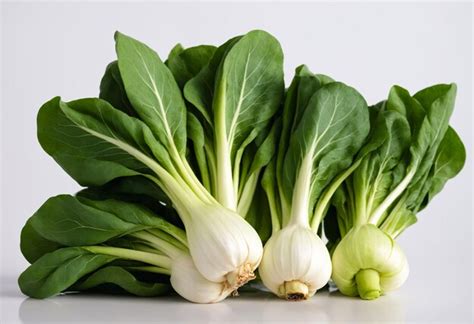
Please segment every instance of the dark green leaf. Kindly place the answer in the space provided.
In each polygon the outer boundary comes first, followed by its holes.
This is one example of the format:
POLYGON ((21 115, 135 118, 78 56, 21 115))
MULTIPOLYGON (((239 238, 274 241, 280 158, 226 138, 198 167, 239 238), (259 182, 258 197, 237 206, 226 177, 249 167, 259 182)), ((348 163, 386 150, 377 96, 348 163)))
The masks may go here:
POLYGON ((18 280, 21 291, 28 296, 35 298, 46 298, 57 294, 66 290, 78 280, 85 275, 92 272, 118 258, 111 256, 95 254, 78 247, 63 248, 44 255, 24 271, 20 276, 18 280))
POLYGON ((179 87, 183 90, 185 83, 195 76, 208 64, 216 49, 216 47, 208 45, 202 45, 193 47, 183 50, 177 55, 173 55, 168 58, 167 65, 177 82, 179 87))
POLYGON ((113 106, 118 109, 126 113, 131 116, 137 116, 126 94, 125 90, 118 66, 118 62, 113 60, 107 67, 104 75, 101 81, 100 86, 100 91, 99 98, 103 99, 107 101, 113 106))
POLYGON ((183 232, 148 210, 138 205, 114 200, 107 200, 97 201, 79 197, 74 197, 67 195, 61 195, 48 199, 31 218, 31 224, 39 234, 49 240, 68 246, 76 246, 100 244, 114 238, 145 229, 154 228, 184 236, 183 232))
POLYGON ((83 281, 71 287, 71 290, 96 290, 100 291, 104 289, 110 284, 117 286, 126 292, 135 295, 145 297, 164 295, 170 291, 170 285, 165 283, 141 281, 134 276, 134 274, 121 267, 113 266, 107 266, 93 273, 83 281))
POLYGON ((193 78, 187 82, 183 90, 186 100, 192 104, 200 113, 203 118, 207 123, 207 127, 213 127, 213 119, 212 104, 214 93, 215 78, 219 66, 223 58, 227 52, 241 37, 239 36, 231 39, 216 49, 213 56, 206 67, 205 67, 193 78))
POLYGON ((184 102, 177 84, 169 70, 154 51, 146 45, 123 34, 117 32, 115 36, 119 68, 125 87, 127 95, 135 110, 140 117, 160 140, 163 145, 171 152, 175 150, 184 157, 186 146, 186 110, 184 102))
POLYGON ((333 179, 337 175, 350 165, 356 152, 360 149, 369 131, 369 119, 367 107, 364 99, 356 90, 341 83, 334 82, 326 85, 314 93, 305 110, 298 126, 293 132, 284 161, 282 190, 286 205, 291 205, 296 187, 301 194, 310 193, 310 200, 308 213, 312 213, 314 205, 324 189, 333 179), (302 184, 308 176, 310 180, 306 187, 302 184))
POLYGON ((45 254, 56 250, 62 246, 55 242, 49 240, 43 237, 36 231, 32 225, 31 218, 26 222, 21 232, 20 248, 23 255, 29 263, 33 263, 45 254))
POLYGON ((466 157, 466 150, 460 138, 453 128, 449 127, 442 141, 439 146, 433 166, 430 172, 430 186, 427 200, 431 200, 435 195, 441 191, 447 181, 457 175, 462 169, 465 163, 466 157))
POLYGON ((136 157, 140 155, 152 158, 154 154, 160 156, 165 165, 169 158, 163 148, 153 138, 148 128, 138 120, 127 115, 115 109, 106 102, 100 99, 82 99, 65 104, 57 97, 44 104, 38 115, 38 138, 44 150, 49 154, 77 181, 82 185, 100 186, 116 178, 146 174, 153 174, 152 170, 136 157), (153 152, 148 146, 149 142, 153 147, 153 152))

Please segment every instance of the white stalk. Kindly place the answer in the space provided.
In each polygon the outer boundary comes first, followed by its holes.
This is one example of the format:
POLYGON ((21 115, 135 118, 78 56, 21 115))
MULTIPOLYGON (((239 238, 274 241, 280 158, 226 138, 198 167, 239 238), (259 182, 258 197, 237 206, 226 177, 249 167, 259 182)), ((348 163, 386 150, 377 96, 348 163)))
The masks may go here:
POLYGON ((216 105, 220 107, 220 109, 216 109, 215 132, 216 158, 217 156, 216 164, 217 170, 216 185, 216 197, 219 203, 228 208, 236 211, 237 203, 236 196, 234 190, 233 177, 228 140, 226 129, 225 110, 226 103, 225 88, 226 82, 224 78, 219 84, 216 93, 216 105))
MULTIPOLYGON (((200 273, 209 281, 221 283, 234 290, 255 278, 254 272, 260 262, 263 248, 257 232, 240 216, 235 212, 236 204, 232 181, 232 173, 230 155, 225 128, 217 130, 217 134, 222 132, 221 136, 216 136, 217 154, 217 194, 220 204, 212 197, 200 183, 195 183, 191 176, 184 179, 175 170, 172 175, 158 163, 132 146, 118 139, 105 135, 83 126, 78 125, 85 131, 114 145, 130 154, 146 165, 157 174, 158 178, 150 177, 152 180, 156 181, 170 198, 185 226, 190 250, 193 261, 200 273), (229 206, 230 210, 224 206, 229 206)), ((222 121, 216 125, 225 125, 225 117, 222 111, 216 116, 222 121)), ((216 97, 225 106, 225 91, 216 97)), ((186 175, 186 164, 180 167, 182 174, 186 175)))
MULTIPOLYGON (((234 289, 230 287, 224 282, 218 283, 207 280, 197 269, 187 249, 181 249, 157 236, 145 231, 140 231, 131 235, 145 241, 155 248, 157 252, 164 252, 166 256, 158 256, 158 260, 168 260, 166 264, 162 263, 160 267, 148 267, 151 269, 142 266, 142 271, 148 271, 169 274, 172 287, 179 295, 188 300, 197 303, 213 303, 218 302, 226 298, 234 289)), ((128 254, 128 258, 146 261, 141 255, 142 253, 133 251, 128 254)), ((149 259, 153 260, 157 259, 151 253, 147 253, 149 259)), ((155 260, 155 265, 159 265, 155 260)))
POLYGON ((312 154, 308 154, 302 161, 293 192, 291 216, 287 226, 273 234, 265 246, 262 261, 259 269, 259 273, 265 286, 278 296, 290 300, 304 300, 314 295, 316 291, 325 285, 330 278, 332 267, 329 253, 325 245, 315 232, 310 229, 308 220, 312 165, 312 154))
POLYGON ((406 175, 404 178, 395 188, 384 200, 375 210, 372 214, 369 219, 369 224, 379 225, 382 217, 386 211, 390 206, 403 192, 411 181, 415 174, 416 168, 412 168, 406 175))
POLYGON ((213 282, 223 283, 234 290, 255 278, 254 272, 260 262, 263 250, 261 241, 256 231, 237 213, 217 203, 206 203, 200 200, 191 193, 186 191, 170 182, 167 186, 167 192, 173 202, 185 225, 189 249, 194 262, 197 268, 206 279, 213 282))
POLYGON ((218 283, 210 281, 203 277, 196 267, 190 255, 183 253, 172 261, 170 282, 174 290, 183 297, 192 302, 199 303, 215 303, 221 301, 235 290, 222 283, 218 283))
POLYGON ((329 280, 332 271, 330 256, 328 251, 325 245, 319 237, 308 227, 296 224, 287 226, 273 235, 265 245, 264 253, 261 264, 259 268, 259 273, 262 280, 266 287, 279 297, 289 300, 304 300, 314 295, 318 289, 322 288, 329 280))
POLYGON ((312 148, 310 151, 302 161, 294 187, 292 201, 291 216, 288 225, 293 225, 298 224, 304 226, 308 226, 308 219, 309 205, 310 195, 311 177, 313 165, 312 154, 312 148))

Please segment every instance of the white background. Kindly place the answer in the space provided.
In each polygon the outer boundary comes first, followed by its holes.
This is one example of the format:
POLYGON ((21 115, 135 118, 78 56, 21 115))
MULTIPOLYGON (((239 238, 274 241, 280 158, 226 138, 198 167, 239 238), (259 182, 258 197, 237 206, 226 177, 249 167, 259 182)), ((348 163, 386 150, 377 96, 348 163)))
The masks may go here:
POLYGON ((4 3, 2 8, 1 135, 2 139, 1 164, 1 282, 2 286, 0 322, 17 322, 84 320, 95 321, 163 321, 192 319, 205 321, 292 320, 371 320, 468 322, 472 317, 472 116, 472 4, 442 4, 306 3, 175 4, 77 3, 4 3), (40 147, 36 139, 35 117, 40 104, 59 94, 66 100, 97 95, 99 82, 106 65, 115 58, 113 32, 119 30, 153 46, 163 58, 177 41, 189 46, 205 43, 220 44, 231 37, 256 28, 266 29, 278 38, 284 50, 286 78, 290 82, 295 67, 305 62, 314 72, 328 74, 357 88, 371 104, 385 98, 391 85, 399 84, 414 92, 426 86, 440 82, 456 82, 458 86, 457 104, 451 123, 463 139, 468 152, 468 160, 462 173, 448 184, 439 196, 420 214, 418 223, 406 231, 399 240, 410 262, 411 274, 405 285, 398 291, 371 303, 343 297, 337 294, 319 293, 311 301, 296 304, 279 301, 266 294, 246 294, 241 298, 210 306, 193 305, 177 299, 140 299, 136 298, 63 296, 42 301, 24 299, 16 285, 16 277, 28 265, 19 252, 19 233, 24 222, 48 197, 61 193, 75 193, 79 188, 40 147))

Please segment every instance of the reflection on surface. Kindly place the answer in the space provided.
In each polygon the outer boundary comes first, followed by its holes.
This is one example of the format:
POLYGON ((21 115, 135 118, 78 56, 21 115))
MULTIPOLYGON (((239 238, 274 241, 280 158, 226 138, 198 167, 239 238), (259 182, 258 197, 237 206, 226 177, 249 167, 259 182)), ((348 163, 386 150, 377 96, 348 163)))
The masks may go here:
POLYGON ((114 321, 127 322, 181 322, 185 321, 202 322, 273 322, 277 321, 284 322, 306 321, 313 322, 351 321, 355 319, 366 322, 373 321, 389 321, 404 322, 405 316, 402 305, 397 295, 388 295, 373 301, 365 301, 355 298, 346 297, 338 293, 320 292, 308 301, 298 302, 290 302, 279 299, 268 293, 259 291, 248 291, 241 293, 241 297, 229 298, 221 303, 209 305, 193 304, 185 301, 177 296, 158 298, 142 298, 122 296, 74 294, 59 296, 45 300, 25 299, 19 309, 19 317, 23 323, 31 323, 44 322, 51 323, 58 322, 62 323, 80 321, 80 322, 97 323, 114 321))
POLYGON ((206 322, 212 322, 230 316, 231 310, 226 303, 206 305, 193 304, 185 301, 177 296, 161 298, 141 298, 125 296, 91 295, 75 295, 59 296, 49 299, 39 300, 28 298, 23 301, 19 310, 19 317, 23 323, 54 322, 66 323, 75 321, 96 323, 116 321, 125 322, 167 322, 191 320, 196 320, 206 322))
POLYGON ((393 322, 405 322, 406 317, 403 305, 397 292, 393 292, 382 296, 375 300, 363 300, 357 297, 349 297, 342 295, 339 291, 335 291, 328 294, 326 301, 327 312, 331 314, 330 321, 345 321, 357 319, 362 319, 367 322, 384 322, 388 321, 393 322))

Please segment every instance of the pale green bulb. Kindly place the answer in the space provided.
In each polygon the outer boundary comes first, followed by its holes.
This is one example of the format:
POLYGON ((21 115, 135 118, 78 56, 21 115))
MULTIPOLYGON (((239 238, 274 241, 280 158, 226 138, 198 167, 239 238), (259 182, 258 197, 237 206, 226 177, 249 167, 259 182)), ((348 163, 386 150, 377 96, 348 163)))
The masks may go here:
POLYGON ((375 299, 384 293, 398 288, 406 281, 409 271, 408 262, 403 252, 397 243, 387 234, 372 224, 368 224, 352 228, 337 246, 333 254, 332 259, 333 269, 332 274, 332 278, 341 292, 342 293, 349 296, 359 296, 364 299, 375 299))

